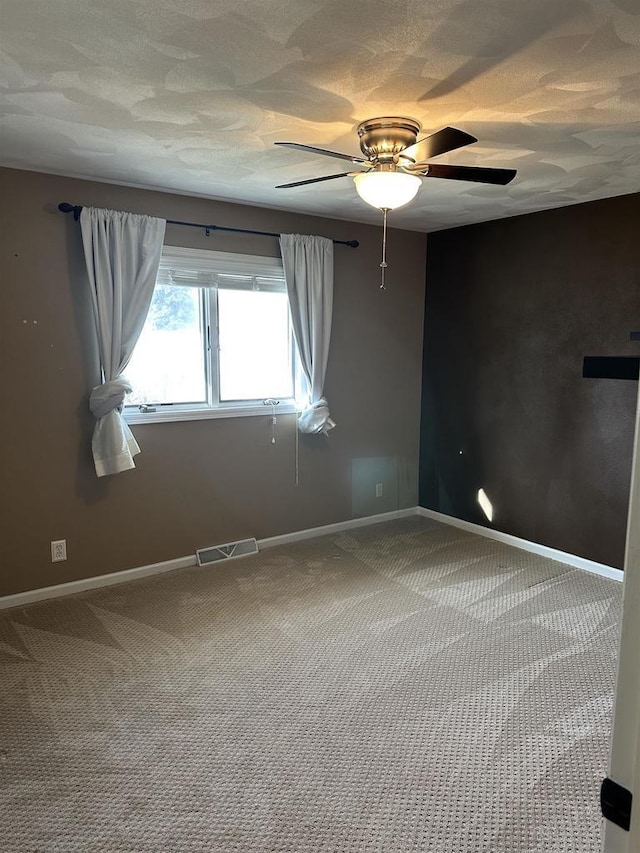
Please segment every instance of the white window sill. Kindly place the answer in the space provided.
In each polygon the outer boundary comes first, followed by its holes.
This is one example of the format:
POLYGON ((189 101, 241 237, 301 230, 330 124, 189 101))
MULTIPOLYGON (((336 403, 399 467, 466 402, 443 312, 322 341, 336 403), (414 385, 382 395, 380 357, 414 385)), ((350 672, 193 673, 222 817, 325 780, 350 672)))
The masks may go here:
MULTIPOLYGON (((140 412, 137 407, 125 407, 123 414, 126 422, 130 424, 164 423, 172 422, 253 416, 264 416, 271 417, 273 408, 269 405, 259 404, 260 405, 234 406, 222 406, 215 408, 208 407, 186 408, 161 406, 155 412, 140 412)), ((296 413, 297 409, 292 401, 281 401, 275 408, 275 415, 296 413)))

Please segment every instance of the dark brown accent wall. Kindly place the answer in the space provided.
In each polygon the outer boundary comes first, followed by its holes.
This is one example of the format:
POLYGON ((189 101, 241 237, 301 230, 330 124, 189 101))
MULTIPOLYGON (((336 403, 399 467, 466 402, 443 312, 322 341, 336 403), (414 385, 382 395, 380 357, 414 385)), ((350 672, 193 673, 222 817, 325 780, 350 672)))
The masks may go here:
POLYGON ((482 487, 494 505, 493 528, 619 568, 623 560, 637 382, 581 378, 584 355, 639 355, 640 342, 628 340, 630 332, 640 327, 640 195, 636 194, 430 234, 427 271, 420 477, 420 504, 488 527, 488 523, 477 502, 477 490, 482 487))
MULTIPOLYGON (((353 515, 352 467, 355 459, 395 460, 394 506, 385 509, 415 506, 417 494, 422 335, 426 235, 390 231, 388 289, 383 294, 378 288, 380 228, 208 200, 14 170, 1 170, 0 384, 3 413, 0 422, 2 533, 0 537, 0 596, 193 554, 195 548, 251 536, 261 538, 348 519, 353 515), (294 416, 280 417, 277 444, 272 447, 267 416, 133 426, 143 452, 136 458, 137 469, 112 477, 96 479, 89 448, 93 423, 87 407, 88 392, 99 380, 89 300, 84 279, 79 226, 56 209, 61 201, 259 230, 320 234, 338 239, 359 239, 360 249, 336 247, 334 314, 332 344, 325 389, 337 427, 328 437, 300 437, 300 486, 294 486, 294 416), (69 559, 62 563, 50 563, 50 540, 67 538, 69 559)), ((208 239, 199 231, 168 225, 166 243, 266 255, 278 255, 276 239, 217 233, 208 239)))

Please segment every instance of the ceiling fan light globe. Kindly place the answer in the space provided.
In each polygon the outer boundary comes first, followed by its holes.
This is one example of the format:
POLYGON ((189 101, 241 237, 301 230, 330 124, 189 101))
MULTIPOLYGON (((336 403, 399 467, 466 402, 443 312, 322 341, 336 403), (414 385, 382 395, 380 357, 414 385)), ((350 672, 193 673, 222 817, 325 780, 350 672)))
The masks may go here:
POLYGON ((354 183, 359 196, 367 203, 375 208, 391 210, 405 205, 414 199, 422 183, 419 177, 402 172, 377 172, 373 171, 360 173, 354 176, 354 183))

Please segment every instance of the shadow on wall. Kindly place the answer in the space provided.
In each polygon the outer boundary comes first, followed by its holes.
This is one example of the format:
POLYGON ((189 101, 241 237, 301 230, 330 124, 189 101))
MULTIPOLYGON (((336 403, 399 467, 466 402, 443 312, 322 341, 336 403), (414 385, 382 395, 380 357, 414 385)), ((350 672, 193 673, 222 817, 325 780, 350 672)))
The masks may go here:
POLYGON ((392 511, 415 504, 412 474, 408 460, 395 457, 365 457, 352 459, 351 468, 352 517, 363 517, 392 511))

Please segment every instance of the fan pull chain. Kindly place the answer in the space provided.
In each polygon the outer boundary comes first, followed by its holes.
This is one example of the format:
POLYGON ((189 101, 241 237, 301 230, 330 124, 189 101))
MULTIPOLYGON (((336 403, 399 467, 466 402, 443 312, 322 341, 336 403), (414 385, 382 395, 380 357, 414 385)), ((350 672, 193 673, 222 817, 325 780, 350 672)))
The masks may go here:
POLYGON ((386 256, 387 230, 387 217, 388 209, 383 207, 383 231, 382 254, 382 259, 380 264, 381 272, 381 279, 380 290, 386 290, 385 283, 385 272, 387 267, 386 256))

